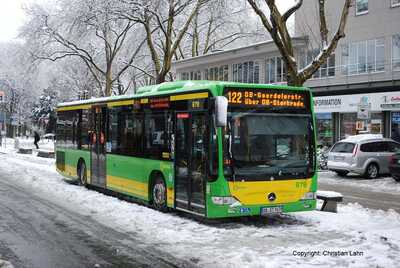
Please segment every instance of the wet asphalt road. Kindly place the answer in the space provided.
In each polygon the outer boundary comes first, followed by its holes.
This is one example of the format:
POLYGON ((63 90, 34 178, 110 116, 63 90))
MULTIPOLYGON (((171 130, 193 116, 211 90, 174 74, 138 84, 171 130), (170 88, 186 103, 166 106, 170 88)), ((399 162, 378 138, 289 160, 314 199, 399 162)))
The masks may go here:
POLYGON ((391 193, 385 192, 378 192, 369 190, 364 188, 360 188, 354 185, 350 185, 332 184, 326 183, 319 181, 318 189, 321 190, 338 192, 342 194, 344 203, 358 203, 364 207, 375 209, 387 210, 392 209, 400 213, 400 193, 398 194, 391 193))
POLYGON ((61 268, 82 267, 189 267, 194 265, 178 260, 138 240, 133 233, 122 233, 104 226, 88 217, 77 214, 40 197, 32 194, 26 189, 14 185, 6 179, 11 175, 1 169, 0 174, 0 259, 8 260, 16 267, 36 267, 40 268, 53 267, 61 268))

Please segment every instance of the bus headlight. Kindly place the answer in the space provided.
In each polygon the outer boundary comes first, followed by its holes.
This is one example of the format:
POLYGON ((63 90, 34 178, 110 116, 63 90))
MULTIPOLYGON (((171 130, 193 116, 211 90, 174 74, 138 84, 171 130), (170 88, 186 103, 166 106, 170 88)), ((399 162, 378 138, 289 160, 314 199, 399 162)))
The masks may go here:
POLYGON ((314 192, 308 192, 306 193, 305 193, 303 197, 302 196, 301 200, 311 200, 316 199, 316 193, 314 192))
POLYGON ((217 205, 241 205, 239 201, 236 198, 232 197, 220 197, 212 196, 211 198, 213 203, 217 205))

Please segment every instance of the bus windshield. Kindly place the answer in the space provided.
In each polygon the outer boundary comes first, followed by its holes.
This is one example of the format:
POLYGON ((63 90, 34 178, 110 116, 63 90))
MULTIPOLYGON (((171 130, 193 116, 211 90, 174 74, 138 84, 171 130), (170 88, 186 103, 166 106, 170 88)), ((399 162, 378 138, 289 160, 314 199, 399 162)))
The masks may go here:
POLYGON ((306 178, 313 173, 313 135, 311 114, 266 113, 254 111, 245 111, 241 112, 229 112, 229 121, 227 145, 228 156, 230 165, 225 169, 238 180, 264 180, 287 179, 295 179, 306 178))

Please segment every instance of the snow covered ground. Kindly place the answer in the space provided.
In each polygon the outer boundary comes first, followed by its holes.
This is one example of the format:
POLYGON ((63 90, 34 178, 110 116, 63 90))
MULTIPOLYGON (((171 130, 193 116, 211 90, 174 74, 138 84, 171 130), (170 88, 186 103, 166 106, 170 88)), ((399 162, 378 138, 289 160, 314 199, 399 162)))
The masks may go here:
POLYGON ((395 181, 392 177, 384 176, 386 177, 380 177, 376 179, 366 179, 358 175, 354 174, 354 175, 350 174, 345 177, 338 176, 335 172, 328 171, 320 172, 319 181, 329 184, 341 184, 355 186, 373 191, 380 192, 396 193, 400 193, 400 183, 395 181))
MULTIPOLYGON (((54 159, 39 158, 32 155, 19 155, 11 149, 0 149, 7 154, 0 154, 0 172, 8 175, 9 180, 36 193, 70 210, 78 211, 81 215, 90 217, 106 225, 124 232, 133 233, 148 244, 203 267, 385 267, 397 267, 400 262, 400 214, 393 211, 370 210, 355 204, 339 205, 338 214, 319 212, 319 211, 289 214, 267 218, 245 221, 234 221, 215 224, 204 224, 178 213, 164 214, 143 206, 119 200, 115 198, 65 182, 63 177, 54 170, 54 159)), ((329 173, 323 173, 321 181, 337 180, 329 173)))

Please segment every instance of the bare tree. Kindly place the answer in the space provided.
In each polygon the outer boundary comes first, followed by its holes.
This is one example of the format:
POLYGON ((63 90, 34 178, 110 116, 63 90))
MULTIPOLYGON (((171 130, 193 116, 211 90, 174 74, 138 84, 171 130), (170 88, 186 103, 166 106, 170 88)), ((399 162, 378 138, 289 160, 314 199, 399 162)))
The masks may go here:
POLYGON ((89 0, 91 1, 61 1, 63 12, 57 11, 52 14, 36 4, 29 11, 32 18, 25 28, 23 36, 31 43, 32 55, 36 60, 47 60, 56 61, 70 57, 78 57, 88 69, 96 81, 98 88, 102 90, 99 95, 110 96, 114 85, 134 62, 146 40, 145 38, 135 43, 133 31, 138 30, 134 21, 123 19, 115 15, 119 6, 117 1, 89 0), (121 55, 121 50, 130 54, 121 55), (129 46, 129 53, 124 47, 129 46), (133 43, 137 47, 132 47, 133 43))
POLYGON ((326 0, 318 0, 319 10, 319 24, 321 43, 320 53, 315 57, 309 65, 300 70, 299 69, 295 56, 295 52, 292 44, 292 40, 287 27, 287 20, 303 5, 303 0, 297 0, 295 4, 285 12, 283 14, 278 10, 275 0, 264 0, 270 15, 268 20, 267 14, 258 3, 260 1, 252 0, 247 0, 247 1, 261 20, 264 26, 270 34, 273 40, 277 46, 287 67, 287 77, 288 85, 299 86, 303 85, 306 80, 310 79, 315 72, 326 62, 329 57, 335 50, 340 39, 345 37, 345 31, 349 10, 352 4, 352 0, 345 0, 337 30, 329 41, 329 33, 325 15, 325 4, 326 0))
POLYGON ((160 0, 156 0, 150 1, 143 0, 139 1, 129 1, 130 9, 134 11, 131 15, 127 13, 122 15, 134 22, 140 23, 145 30, 147 47, 149 51, 154 66, 155 80, 156 83, 161 83, 167 80, 171 68, 172 60, 192 21, 201 8, 208 0, 170 0, 166 1, 160 0))
POLYGON ((244 5, 242 0, 232 0, 228 2, 224 0, 209 1, 194 17, 187 35, 188 43, 189 48, 179 46, 179 55, 175 58, 181 58, 185 57, 184 52, 190 52, 191 57, 207 54, 217 49, 223 49, 237 43, 242 39, 246 38, 247 39, 259 35, 252 26, 252 20, 247 17, 249 9, 244 5))

